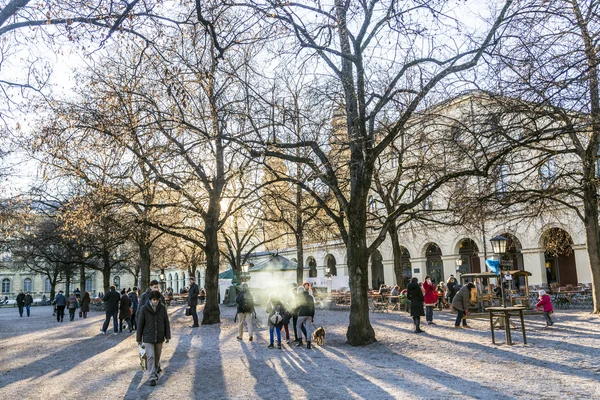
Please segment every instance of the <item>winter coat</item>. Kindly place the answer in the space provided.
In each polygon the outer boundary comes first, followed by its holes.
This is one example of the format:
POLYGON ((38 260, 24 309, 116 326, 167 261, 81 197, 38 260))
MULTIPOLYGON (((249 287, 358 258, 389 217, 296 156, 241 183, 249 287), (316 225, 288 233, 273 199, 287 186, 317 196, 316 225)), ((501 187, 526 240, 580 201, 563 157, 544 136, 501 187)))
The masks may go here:
POLYGON ((150 302, 147 302, 144 306, 139 308, 136 336, 137 342, 154 343, 162 343, 166 339, 171 339, 170 325, 166 308, 160 301, 156 308, 156 311, 153 310, 150 302))
POLYGON ((91 300, 89 296, 87 297, 85 297, 85 295, 81 301, 81 311, 84 312, 89 312, 90 310, 90 304, 91 300))
POLYGON ((297 297, 296 302, 297 300, 296 307, 298 317, 309 316, 314 318, 315 310, 314 299, 309 293, 305 291, 300 293, 297 297))
POLYGON ((58 306, 63 306, 63 307, 67 305, 67 301, 66 297, 62 294, 59 293, 55 298, 54 301, 57 307, 58 306))
POLYGON ((119 293, 114 290, 111 290, 103 297, 103 301, 106 302, 106 311, 110 313, 115 313, 118 311, 119 307, 120 296, 119 293))
POLYGON ((129 296, 127 294, 123 294, 120 299, 119 312, 119 319, 123 319, 121 320, 127 319, 131 317, 130 302, 129 296))
POLYGON ((268 314, 268 325, 271 327, 277 326, 281 327, 283 324, 283 320, 284 314, 286 311, 281 301, 277 300, 270 300, 267 304, 266 311, 268 314), (272 323, 271 318, 276 312, 279 312, 282 318, 282 320, 276 325, 272 323))
POLYGON ((25 295, 24 293, 20 293, 16 298, 17 305, 21 307, 25 305, 25 295))
POLYGON ((68 309, 74 309, 78 308, 78 302, 76 297, 74 294, 70 294, 72 295, 68 298, 68 309))
POLYGON ((414 283, 410 282, 407 288, 407 299, 410 300, 410 312, 412 317, 416 317, 425 316, 424 307, 424 297, 421 288, 418 283, 414 283))
POLYGON ((551 299, 549 295, 548 294, 544 294, 540 300, 536 305, 536 309, 540 307, 543 307, 543 311, 546 312, 553 312, 553 307, 551 299))
POLYGON ((455 309, 462 311, 468 310, 470 303, 471 294, 470 290, 467 285, 463 285, 453 298, 452 305, 455 309))
MULTIPOLYGON (((142 295, 139 299, 138 306, 138 311, 148 303, 149 299, 149 295, 152 289, 148 288, 142 295)), ((160 302, 161 304, 166 305, 166 302, 164 297, 161 293, 160 302)))
POLYGON ((190 286, 188 293, 188 306, 197 306, 198 303, 199 289, 198 285, 195 283, 190 286))
POLYGON ((241 290, 236 297, 237 311, 238 315, 240 313, 254 313, 255 311, 254 306, 254 302, 252 296, 252 295, 249 290, 241 290), (245 302, 246 296, 250 297, 250 302, 252 305, 250 310, 245 310, 242 306, 245 302))
POLYGON ((435 285, 433 283, 429 284, 426 280, 422 285, 424 292, 425 290, 424 297, 424 302, 426 306, 433 306, 436 304, 437 300, 437 294, 435 285))
POLYGON ((27 305, 31 305, 33 302, 33 297, 30 295, 26 295, 25 299, 25 303, 26 307, 27 305))

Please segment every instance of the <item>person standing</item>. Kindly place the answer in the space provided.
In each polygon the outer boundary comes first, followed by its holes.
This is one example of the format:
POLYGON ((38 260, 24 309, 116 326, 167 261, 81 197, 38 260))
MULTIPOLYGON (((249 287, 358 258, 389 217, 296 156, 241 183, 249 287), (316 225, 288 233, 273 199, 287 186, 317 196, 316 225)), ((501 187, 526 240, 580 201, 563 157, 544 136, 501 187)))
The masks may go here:
POLYGON ((133 330, 137 329, 137 323, 135 316, 137 315, 138 305, 139 300, 138 299, 138 291, 137 287, 133 287, 132 291, 128 294, 131 306, 132 311, 131 322, 131 326, 133 330))
POLYGON ((160 363, 163 342, 168 343, 171 338, 170 326, 166 307, 160 302, 161 294, 157 291, 151 291, 149 294, 149 300, 144 306, 139 309, 138 329, 136 335, 136 340, 139 345, 145 344, 148 366, 148 374, 151 386, 155 386, 161 372, 160 363))
POLYGON ((27 292, 25 298, 25 306, 27 314, 27 317, 30 317, 30 309, 33 302, 33 297, 32 297, 30 292, 27 292))
POLYGON ((239 319, 238 324, 238 335, 236 338, 239 340, 243 340, 243 323, 246 321, 249 337, 249 341, 253 341, 253 323, 252 318, 256 316, 254 306, 253 298, 247 283, 243 283, 241 292, 236 296, 237 310, 236 316, 234 322, 239 319))
POLYGON ((68 299, 68 306, 70 321, 73 321, 75 317, 75 313, 77 308, 78 308, 78 302, 76 297, 74 293, 72 293, 68 299))
POLYGON ((89 312, 91 299, 90 296, 89 292, 86 291, 83 296, 82 300, 81 301, 81 309, 80 307, 81 313, 83 318, 87 318, 87 313, 89 312))
POLYGON ((430 277, 431 276, 426 276, 425 280, 422 286, 424 293, 424 300, 426 315, 426 320, 427 324, 434 324, 433 319, 433 311, 437 301, 437 295, 436 288, 430 277))
MULTIPOLYGON (((298 295, 296 304, 298 312, 297 330, 303 332, 306 339, 307 345, 307 349, 311 349, 312 330, 312 326, 314 323, 314 314, 315 312, 314 299, 306 290, 302 285, 297 290, 298 295)), ((297 345, 299 347, 303 347, 302 335, 297 345)))
POLYGON ((63 322, 64 316, 64 311, 67 304, 67 300, 63 293, 62 289, 56 296, 54 300, 54 302, 56 306, 56 310, 57 322, 63 322))
POLYGON ((546 326, 549 327, 554 324, 549 314, 553 313, 553 307, 552 302, 550 296, 543 290, 539 290, 539 297, 540 301, 536 305, 536 311, 538 311, 541 306, 543 309, 543 314, 546 321, 546 326))
POLYGON ((121 296, 119 306, 119 332, 122 332, 123 325, 123 321, 127 322, 128 327, 130 334, 132 331, 131 321, 131 317, 130 300, 127 294, 125 288, 121 292, 121 296))
POLYGON ((468 324, 466 319, 462 318, 468 314, 468 310, 470 303, 471 293, 471 289, 475 288, 475 286, 471 281, 469 283, 461 287, 454 297, 452 303, 453 309, 457 312, 457 316, 454 327, 456 328, 460 328, 460 323, 461 319, 463 328, 471 328, 468 324))
POLYGON ((188 303, 188 307, 190 307, 191 314, 193 318, 193 325, 189 327, 194 328, 199 327, 197 312, 196 310, 198 302, 199 291, 199 287, 195 282, 195 278, 191 275, 189 279, 188 303))
POLYGON ((420 317, 425 315, 424 310, 424 298, 423 293, 416 277, 413 277, 407 288, 407 298, 410 302, 410 311, 415 327, 414 333, 420 333, 425 332, 420 329, 420 317))
POLYGON ((455 294, 456 296, 457 290, 457 285, 455 277, 451 274, 447 281, 446 285, 448 294, 447 296, 448 300, 449 303, 452 304, 455 294))
POLYGON ((101 330, 101 334, 106 334, 107 329, 112 317, 114 328, 114 335, 118 335, 118 318, 119 304, 120 298, 119 294, 116 290, 116 286, 112 285, 108 293, 102 298, 105 303, 106 313, 106 317, 101 330))
POLYGON ((273 350, 274 346, 274 330, 277 334, 277 349, 281 349, 281 327, 283 322, 283 318, 285 310, 279 298, 274 294, 276 293, 271 293, 266 307, 266 311, 268 315, 267 321, 269 326, 270 342, 268 348, 273 350))
POLYGON ((18 296, 17 294, 16 300, 20 317, 23 317, 23 312, 25 304, 25 295, 23 291, 21 290, 19 294, 18 296))

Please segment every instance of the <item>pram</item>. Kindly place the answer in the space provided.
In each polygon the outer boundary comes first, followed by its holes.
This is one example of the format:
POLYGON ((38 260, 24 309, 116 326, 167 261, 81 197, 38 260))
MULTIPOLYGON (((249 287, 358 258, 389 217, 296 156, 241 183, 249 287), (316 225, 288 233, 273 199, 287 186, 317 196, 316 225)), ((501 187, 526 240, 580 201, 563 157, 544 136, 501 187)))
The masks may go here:
POLYGON ((448 309, 449 308, 449 304, 444 292, 438 289, 437 294, 437 302, 436 307, 437 305, 438 310, 448 309))

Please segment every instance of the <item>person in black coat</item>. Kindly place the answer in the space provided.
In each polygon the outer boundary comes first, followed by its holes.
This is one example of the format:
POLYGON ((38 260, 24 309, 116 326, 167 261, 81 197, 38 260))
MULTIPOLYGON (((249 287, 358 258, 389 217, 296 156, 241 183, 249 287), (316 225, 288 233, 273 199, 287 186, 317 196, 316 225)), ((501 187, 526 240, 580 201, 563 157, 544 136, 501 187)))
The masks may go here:
POLYGON ((132 291, 128 293, 132 310, 131 325, 131 329, 136 330, 137 328, 136 319, 135 317, 137 314, 139 300, 138 299, 138 291, 137 287, 133 287, 132 291))
MULTIPOLYGON (((306 290, 302 285, 297 290, 297 300, 296 307, 298 316, 297 325, 297 331, 301 331, 304 333, 307 343, 307 349, 311 349, 312 330, 312 326, 314 322, 315 307, 314 303, 314 299, 306 290)), ((303 346, 302 338, 300 335, 300 339, 297 345, 299 347, 303 346)))
POLYGON ((119 332, 122 332, 123 321, 126 321, 129 329, 130 334, 132 332, 131 319, 131 311, 130 306, 131 304, 129 296, 127 294, 125 289, 121 290, 121 295, 119 309, 119 332))
POLYGON ((198 318, 196 308, 197 308, 199 292, 199 288, 195 281, 194 277, 190 276, 189 281, 190 286, 188 293, 188 305, 190 308, 191 314, 193 318, 193 323, 192 328, 199 327, 198 318))
POLYGON ((106 334, 107 329, 112 317, 114 328, 114 335, 117 335, 118 331, 118 316, 120 296, 118 292, 117 293, 116 288, 113 284, 110 288, 109 292, 103 297, 103 301, 106 302, 106 318, 100 333, 106 334))
POLYGON ((138 329, 136 335, 136 340, 139 345, 145 345, 148 367, 148 373, 150 380, 150 385, 155 386, 161 372, 160 363, 160 358, 162 350, 163 342, 168 343, 171 337, 170 325, 166 308, 160 301, 161 295, 159 291, 151 291, 149 295, 149 301, 139 310, 138 329))
POLYGON ((25 294, 21 290, 19 294, 16 298, 16 300, 20 316, 21 317, 23 317, 23 313, 25 304, 25 294))
POLYGON ((233 322, 238 322, 238 335, 236 338, 239 340, 243 340, 243 323, 246 321, 249 337, 249 341, 253 341, 253 324, 252 317, 256 318, 256 313, 254 307, 254 302, 252 294, 250 291, 247 283, 242 283, 242 290, 238 294, 236 298, 237 308, 237 312, 233 322))
POLYGON ((64 316, 64 311, 67 304, 67 300, 63 293, 63 291, 59 291, 54 300, 54 304, 56 305, 56 310, 57 322, 63 322, 64 316))
MULTIPOLYGON (((150 293, 153 291, 158 291, 160 294, 159 286, 159 282, 156 280, 152 280, 150 283, 150 287, 139 297, 138 308, 138 310, 136 314, 136 318, 139 318, 139 313, 142 307, 146 306, 145 305, 149 300, 150 293)), ((165 297, 161 294, 160 298, 160 302, 164 305, 166 305, 165 297)))
POLYGON ((420 333, 425 331, 420 329, 420 317, 425 315, 424 308, 424 296, 420 286, 418 283, 418 279, 416 277, 412 279, 407 288, 407 299, 411 301, 410 307, 411 317, 412 315, 415 327, 415 333, 420 333))

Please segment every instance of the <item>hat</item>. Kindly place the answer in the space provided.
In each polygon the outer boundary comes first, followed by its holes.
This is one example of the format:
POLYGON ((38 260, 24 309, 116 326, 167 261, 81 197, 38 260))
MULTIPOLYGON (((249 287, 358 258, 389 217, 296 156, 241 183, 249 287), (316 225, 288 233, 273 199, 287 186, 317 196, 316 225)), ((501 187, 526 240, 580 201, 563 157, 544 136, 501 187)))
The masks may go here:
POLYGON ((475 288, 475 285, 471 282, 470 281, 467 285, 467 288, 471 289, 475 288))
POLYGON ((546 294, 545 290, 541 290, 540 289, 539 294, 540 297, 546 294))

